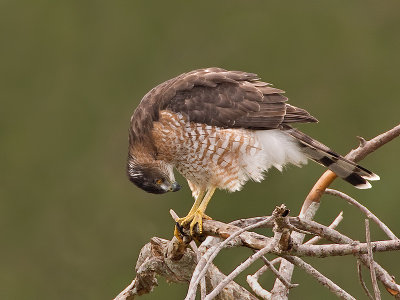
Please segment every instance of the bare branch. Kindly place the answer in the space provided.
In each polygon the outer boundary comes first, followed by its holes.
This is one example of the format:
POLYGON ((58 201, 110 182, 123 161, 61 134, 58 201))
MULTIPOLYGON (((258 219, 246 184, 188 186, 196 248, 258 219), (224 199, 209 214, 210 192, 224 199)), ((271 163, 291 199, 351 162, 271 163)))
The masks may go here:
POLYGON ((366 156, 375 151, 384 145, 400 135, 400 123, 393 128, 383 133, 368 141, 361 142, 358 148, 353 150, 348 154, 346 156, 347 159, 357 162, 365 158, 366 156))
POLYGON ((244 262, 242 263, 221 282, 206 298, 206 300, 210 300, 220 293, 223 288, 229 283, 229 280, 233 280, 236 276, 246 269, 253 263, 257 260, 262 257, 267 253, 271 252, 275 250, 282 251, 282 249, 287 249, 289 245, 284 245, 283 243, 286 239, 282 239, 288 230, 287 225, 288 224, 287 219, 288 210, 284 204, 280 206, 275 208, 272 214, 271 218, 273 218, 275 224, 273 229, 274 233, 274 236, 265 247, 250 257, 244 262))
MULTIPOLYGON (((296 247, 289 251, 291 255, 302 256, 306 256, 317 257, 321 258, 331 256, 339 256, 359 254, 368 254, 368 243, 354 243, 352 244, 340 244, 308 245, 303 244, 296 247)), ((384 252, 389 251, 400 250, 400 240, 389 240, 385 241, 379 241, 371 243, 373 252, 384 252)))
POLYGON ((376 300, 381 300, 381 296, 376 277, 375 269, 373 266, 374 261, 373 256, 373 250, 371 242, 370 234, 369 221, 368 219, 365 219, 366 237, 367 246, 368 252, 368 257, 370 268, 371 279, 374 291, 375 297, 376 300))
MULTIPOLYGON (((228 238, 222 242, 212 247, 203 255, 201 259, 197 265, 190 282, 189 289, 187 295, 185 299, 192 299, 195 295, 198 283, 205 274, 209 265, 211 264, 213 260, 220 251, 238 236, 245 232, 245 231, 253 229, 266 223, 270 221, 271 217, 264 220, 260 222, 235 231, 231 234, 227 234, 228 238)), ((205 232, 207 228, 204 221, 203 226, 203 231, 205 232)), ((230 230, 229 225, 226 229, 230 230)), ((230 227, 235 227, 234 225, 230 227)))
MULTIPOLYGON (((272 290, 272 299, 277 300, 283 299, 287 299, 287 296, 290 290, 282 284, 280 280, 276 280, 274 286, 272 290)), ((280 266, 279 273, 283 276, 289 281, 290 281, 294 269, 294 265, 287 261, 283 260, 280 266)), ((319 202, 311 202, 307 209, 301 211, 300 215, 306 220, 311 220, 315 215, 319 207, 319 202)), ((293 232, 291 236, 292 242, 296 244, 300 244, 303 242, 305 235, 304 233, 297 232, 293 232)), ((298 226, 295 227, 299 228, 298 226)))
MULTIPOLYGON (((138 296, 151 292, 157 284, 156 275, 164 277, 167 281, 172 282, 189 283, 193 273, 196 264, 197 258, 193 251, 187 249, 182 257, 178 260, 171 259, 170 254, 171 248, 170 244, 176 240, 170 241, 158 238, 152 238, 150 243, 146 244, 142 249, 139 256, 136 267, 136 279, 114 299, 119 300, 131 300, 138 296)), ((219 295, 218 299, 234 299, 257 300, 257 298, 241 286, 232 281, 219 295)), ((206 288, 210 291, 214 289, 226 276, 219 271, 218 268, 211 264, 206 275, 206 288)))
POLYGON ((123 291, 114 298, 114 300, 126 300, 133 299, 134 297, 133 292, 136 281, 135 278, 123 291))
POLYGON ((262 256, 272 251, 272 250, 278 246, 280 238, 281 238, 282 234, 282 232, 275 232, 274 238, 270 240, 269 244, 267 246, 251 256, 244 262, 242 263, 222 281, 206 298, 206 300, 210 300, 212 299, 221 292, 224 287, 238 275, 256 261, 262 256))
POLYGON ((327 189, 326 188, 325 193, 330 195, 337 196, 345 200, 349 203, 355 206, 361 210, 365 215, 376 223, 386 234, 389 238, 394 239, 398 239, 396 235, 378 218, 367 208, 351 197, 344 193, 333 189, 327 189))
MULTIPOLYGON (((400 135, 400 124, 393 128, 383 133, 368 141, 364 140, 360 144, 358 148, 350 151, 345 157, 350 160, 357 162, 363 159, 368 155, 400 135)), ((336 178, 336 174, 329 170, 327 170, 319 179, 310 192, 306 198, 302 207, 300 215, 306 211, 311 202, 319 202, 321 197, 325 190, 336 178)))
MULTIPOLYGON (((343 219, 343 211, 341 211, 337 217, 336 216, 335 220, 327 227, 332 229, 336 228, 343 219)), ((305 244, 315 244, 319 242, 323 238, 320 236, 315 236, 306 242, 305 244)))
MULTIPOLYGON (((269 222, 271 218, 275 220, 275 219, 279 219, 280 215, 287 212, 286 206, 282 205, 280 207, 276 207, 273 212, 271 217, 261 221, 259 223, 253 224, 241 229, 237 230, 231 234, 228 238, 219 244, 212 247, 205 253, 200 261, 197 266, 194 272, 192 277, 187 295, 185 299, 193 299, 200 279, 204 276, 206 271, 208 267, 219 252, 225 247, 234 239, 246 231, 256 228, 265 224, 269 222)), ((226 279, 229 277, 235 278, 241 271, 245 266, 239 266, 236 270, 237 274, 233 271, 226 279)), ((225 280, 224 282, 221 282, 220 286, 224 287, 223 284, 226 285, 229 281, 225 280)), ((272 239, 269 239, 269 243, 264 247, 267 248, 267 245, 272 243, 272 239)), ((203 230, 205 229, 203 222, 203 230)), ((208 299, 209 295, 205 298, 208 299)), ((257 256, 258 254, 253 255, 257 256)), ((218 293, 214 294, 217 295, 218 293)))
MULTIPOLYGON (((380 147, 389 142, 400 135, 400 124, 390 130, 368 141, 363 140, 358 148, 349 152, 346 158, 357 162, 380 147)), ((327 170, 318 180, 309 193, 306 198, 301 209, 299 216, 304 216, 309 209, 312 203, 319 203, 321 197, 325 190, 336 178, 336 174, 329 170, 327 170)), ((286 300, 289 290, 278 281, 276 281, 273 290, 273 300, 286 300)), ((290 281, 293 271, 293 266, 284 261, 280 267, 280 273, 285 273, 284 277, 290 281)), ((293 239, 302 244, 305 235, 295 232, 292 235, 293 239)))
POLYGON ((368 297, 372 300, 374 300, 373 296, 372 296, 367 287, 363 279, 362 275, 362 271, 361 267, 362 267, 361 263, 359 259, 357 259, 357 270, 359 279, 362 287, 368 297))
MULTIPOLYGON (((333 229, 332 229, 313 221, 308 221, 298 217, 290 217, 289 220, 291 224, 306 231, 312 232, 332 242, 342 244, 353 244, 355 241, 333 229)), ((237 242, 241 245, 254 249, 262 249, 270 238, 251 232, 245 232, 239 236, 237 242)), ((395 283, 391 275, 376 262, 374 264, 378 280, 382 282, 387 290, 393 295, 400 295, 400 286, 395 283)), ((217 228, 221 228, 223 236, 228 236, 233 232, 237 231, 237 227, 232 225, 227 225, 214 220, 205 220, 203 224, 203 232, 206 234, 218 235, 219 229, 217 228)), ((246 220, 240 220, 239 224, 253 224, 261 219, 265 219, 265 217, 261 218, 253 218, 246 220)), ((362 254, 357 257, 368 267, 369 267, 367 255, 362 254)), ((268 227, 273 225, 269 222, 265 222, 263 226, 268 227)), ((281 269, 278 271, 284 276, 281 269)), ((272 297, 277 297, 278 293, 272 297)), ((283 294, 281 299, 285 299, 283 294)), ((286 279, 289 278, 285 276, 286 279)))
MULTIPOLYGON (((269 269, 269 266, 265 265, 259 269, 256 273, 251 276, 255 277, 258 280, 259 277, 265 272, 269 269)), ((270 262, 273 266, 276 264, 281 263, 282 260, 284 260, 280 257, 279 257, 277 258, 276 258, 270 262)))
POLYGON ((247 277, 247 281, 252 290, 260 297, 264 299, 270 299, 272 294, 268 291, 262 288, 261 286, 255 277, 251 275, 248 275, 247 277))
POLYGON ((355 298, 349 294, 344 290, 341 288, 328 278, 326 277, 317 270, 310 265, 299 258, 294 256, 283 256, 284 258, 305 271, 307 273, 312 276, 321 284, 332 292, 339 297, 343 299, 346 299, 355 300, 355 298))
MULTIPOLYGON (((298 284, 293 284, 287 281, 279 272, 270 261, 263 256, 261 256, 261 261, 262 259, 264 263, 279 280, 288 288, 293 288, 298 286, 298 284)), ((256 254, 256 252, 254 249, 253 252, 254 250, 256 254)))

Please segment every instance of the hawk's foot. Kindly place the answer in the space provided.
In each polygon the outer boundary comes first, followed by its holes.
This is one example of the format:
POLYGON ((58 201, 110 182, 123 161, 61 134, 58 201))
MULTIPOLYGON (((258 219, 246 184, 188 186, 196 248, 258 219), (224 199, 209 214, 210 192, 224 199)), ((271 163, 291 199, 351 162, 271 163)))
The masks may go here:
POLYGON ((190 233, 191 236, 193 236, 194 227, 195 227, 197 223, 198 227, 198 230, 200 234, 201 234, 203 230, 202 226, 203 218, 206 219, 211 220, 212 218, 206 215, 203 210, 197 209, 194 213, 190 214, 183 218, 178 218, 177 223, 182 227, 187 227, 187 225, 189 225, 190 233))

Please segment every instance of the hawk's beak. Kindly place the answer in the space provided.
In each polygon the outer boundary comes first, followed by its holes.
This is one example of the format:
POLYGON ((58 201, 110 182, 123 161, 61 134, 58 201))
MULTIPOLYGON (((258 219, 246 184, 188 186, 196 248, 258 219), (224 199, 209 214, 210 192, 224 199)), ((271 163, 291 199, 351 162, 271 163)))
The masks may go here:
POLYGON ((171 186, 170 191, 175 192, 180 190, 181 188, 182 187, 178 184, 180 183, 174 182, 171 186))

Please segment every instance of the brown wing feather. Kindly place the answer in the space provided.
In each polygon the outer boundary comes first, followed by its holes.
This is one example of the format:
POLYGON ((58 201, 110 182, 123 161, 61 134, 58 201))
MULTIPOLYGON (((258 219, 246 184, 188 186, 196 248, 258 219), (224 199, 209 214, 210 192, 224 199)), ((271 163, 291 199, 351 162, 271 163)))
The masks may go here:
POLYGON ((237 71, 228 71, 218 68, 209 68, 192 71, 181 75, 165 82, 152 89, 149 93, 145 95, 132 117, 130 135, 131 140, 143 140, 151 129, 153 122, 158 120, 159 111, 166 109, 184 114, 190 121, 227 128, 268 129, 276 129, 282 124, 298 122, 314 122, 318 121, 305 110, 286 104, 287 98, 282 95, 283 91, 273 87, 267 83, 260 81, 256 74, 237 71))

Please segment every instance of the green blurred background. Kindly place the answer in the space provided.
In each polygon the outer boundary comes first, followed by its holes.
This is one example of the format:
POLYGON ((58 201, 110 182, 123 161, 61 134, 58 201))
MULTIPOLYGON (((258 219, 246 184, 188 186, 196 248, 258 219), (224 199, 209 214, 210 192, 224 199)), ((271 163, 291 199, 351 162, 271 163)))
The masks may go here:
MULTIPOLYGON (((383 1, 157 1, 56 1, 52 0, 22 1, 0 0, 0 156, 1 162, 0 201, 0 299, 111 299, 133 279, 136 259, 142 246, 153 236, 172 238, 173 224, 168 212, 171 207, 182 217, 192 205, 190 191, 181 177, 182 192, 160 196, 143 193, 126 179, 125 170, 129 118, 143 95, 157 84, 179 74, 196 68, 214 66, 257 73, 266 81, 286 90, 292 104, 305 108, 320 120, 319 125, 302 125, 301 129, 344 154, 357 144, 356 135, 370 138, 399 123, 400 103, 399 73, 400 65, 400 4, 397 0, 383 1)), ((248 183, 242 192, 231 194, 217 192, 207 212, 217 220, 226 221, 270 213, 275 205, 285 203, 296 215, 305 196, 323 169, 312 163, 302 169, 292 167, 282 174, 273 170, 262 184, 248 183)), ((362 164, 380 174, 382 179, 369 191, 359 191, 339 180, 333 185, 362 201, 387 223, 394 231, 400 234, 398 179, 400 144, 398 139, 365 159, 362 164)), ((357 281, 354 258, 307 259, 357 298, 365 297, 357 281)), ((345 219, 339 229, 357 239, 364 240, 363 218, 358 211, 338 199, 326 196, 316 219, 328 224, 343 208, 345 219)), ((337 299, 298 269, 293 280, 302 286, 291 291, 292 299, 337 299)), ((187 286, 166 283, 160 278, 160 287, 142 299, 183 299, 187 286)), ((226 273, 252 252, 245 249, 224 251, 215 263, 226 273)), ((399 276, 400 257, 398 253, 375 255, 380 263, 399 276)), ((373 226, 373 239, 385 239, 384 235, 373 226)), ((263 285, 270 288, 272 275, 268 274, 262 280, 263 285)), ((246 284, 242 275, 238 281, 246 284)))

